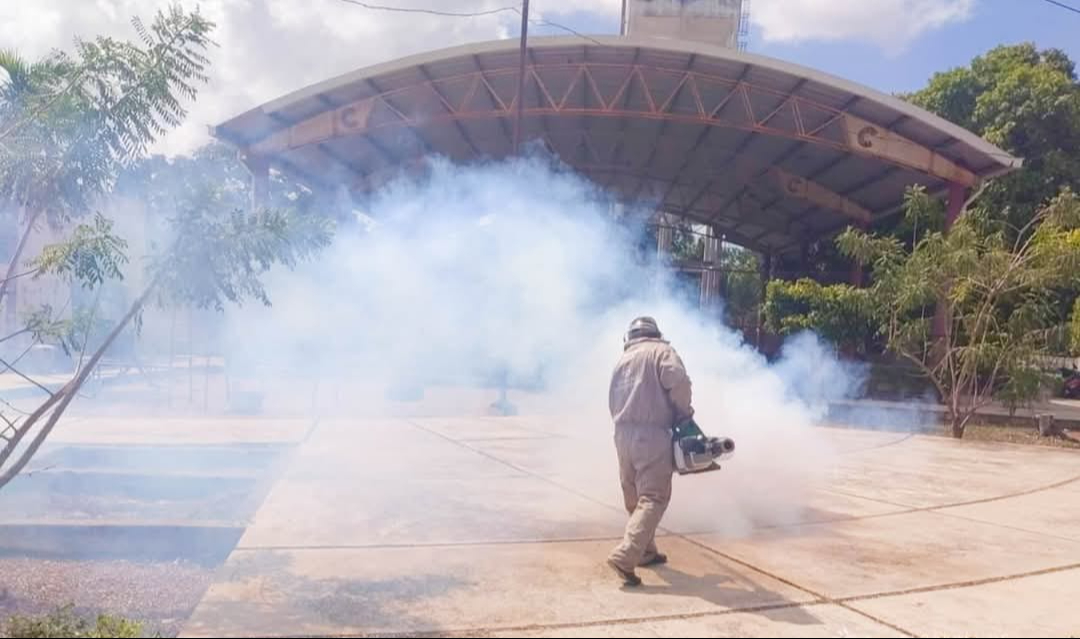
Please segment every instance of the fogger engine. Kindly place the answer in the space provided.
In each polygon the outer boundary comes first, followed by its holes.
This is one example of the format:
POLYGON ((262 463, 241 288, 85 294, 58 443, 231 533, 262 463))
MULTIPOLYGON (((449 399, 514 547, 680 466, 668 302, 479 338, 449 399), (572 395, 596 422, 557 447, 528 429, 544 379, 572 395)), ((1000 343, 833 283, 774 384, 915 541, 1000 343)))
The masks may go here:
POLYGON ((690 419, 677 424, 673 429, 672 437, 676 471, 681 475, 693 474, 720 470, 719 462, 733 456, 735 445, 733 440, 729 438, 706 436, 694 420, 690 419))

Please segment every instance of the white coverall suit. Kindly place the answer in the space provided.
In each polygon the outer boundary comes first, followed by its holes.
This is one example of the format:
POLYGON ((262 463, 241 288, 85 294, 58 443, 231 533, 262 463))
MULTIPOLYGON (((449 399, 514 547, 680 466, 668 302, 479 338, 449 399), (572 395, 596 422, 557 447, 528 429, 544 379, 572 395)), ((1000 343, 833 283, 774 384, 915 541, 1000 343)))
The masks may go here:
POLYGON ((671 430, 676 423, 693 416, 691 382, 681 359, 669 343, 660 338, 642 337, 628 341, 613 374, 609 392, 609 407, 615 426, 615 440, 625 507, 630 516, 623 540, 608 559, 624 571, 631 573, 639 566, 656 558, 655 532, 670 501, 674 468, 671 430))

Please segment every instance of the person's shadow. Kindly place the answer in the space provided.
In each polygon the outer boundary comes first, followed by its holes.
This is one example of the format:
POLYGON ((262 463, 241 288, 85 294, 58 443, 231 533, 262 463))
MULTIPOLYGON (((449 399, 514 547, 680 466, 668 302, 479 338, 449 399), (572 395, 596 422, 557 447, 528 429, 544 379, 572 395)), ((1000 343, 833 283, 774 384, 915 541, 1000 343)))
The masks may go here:
MULTIPOLYGON (((807 608, 800 605, 783 594, 764 587, 759 581, 730 572, 726 565, 717 562, 714 570, 706 569, 705 574, 701 576, 690 575, 668 565, 660 566, 650 569, 667 584, 659 586, 643 585, 635 590, 644 593, 698 598, 723 610, 757 614, 773 621, 799 625, 822 625, 822 621, 809 612, 807 608)), ((815 596, 807 594, 807 603, 818 600, 815 596)))

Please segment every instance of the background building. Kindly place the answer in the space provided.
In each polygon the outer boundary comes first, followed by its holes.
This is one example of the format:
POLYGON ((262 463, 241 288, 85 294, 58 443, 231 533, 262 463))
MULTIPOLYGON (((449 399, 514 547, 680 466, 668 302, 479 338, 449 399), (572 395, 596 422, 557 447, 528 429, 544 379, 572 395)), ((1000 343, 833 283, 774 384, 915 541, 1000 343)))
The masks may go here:
POLYGON ((621 33, 628 36, 667 38, 696 41, 731 48, 745 49, 749 28, 749 0, 623 0, 623 20, 621 33))

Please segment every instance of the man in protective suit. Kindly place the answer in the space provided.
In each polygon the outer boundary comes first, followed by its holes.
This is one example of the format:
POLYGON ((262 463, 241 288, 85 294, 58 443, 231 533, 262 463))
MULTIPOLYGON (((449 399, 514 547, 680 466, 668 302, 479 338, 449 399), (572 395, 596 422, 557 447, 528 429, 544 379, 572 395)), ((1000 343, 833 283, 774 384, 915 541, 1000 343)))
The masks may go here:
POLYGON ((630 516, 622 542, 614 549, 608 559, 608 564, 628 586, 638 586, 641 582, 635 571, 639 567, 663 564, 668 560, 655 546, 655 532, 670 501, 674 468, 672 445, 672 429, 675 424, 693 416, 691 384, 683 363, 673 347, 664 340, 655 320, 649 317, 639 317, 632 322, 624 340, 624 351, 615 368, 609 391, 609 407, 615 426, 614 438, 620 469, 620 478, 626 509, 630 516))

